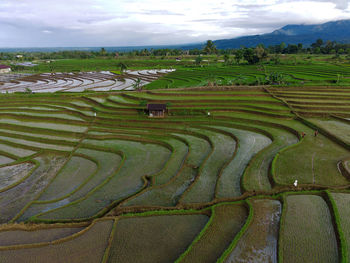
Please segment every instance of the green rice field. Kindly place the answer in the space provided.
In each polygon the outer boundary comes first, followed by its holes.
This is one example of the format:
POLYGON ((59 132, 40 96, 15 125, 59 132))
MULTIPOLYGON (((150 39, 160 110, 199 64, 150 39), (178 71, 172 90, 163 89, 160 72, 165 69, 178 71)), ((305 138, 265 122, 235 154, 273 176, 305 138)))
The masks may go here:
MULTIPOLYGON (((303 65, 269 65, 265 67, 243 65, 227 66, 213 65, 202 67, 188 66, 186 61, 173 71, 163 74, 138 90, 32 93, 24 92, 0 93, 0 262, 99 262, 103 263, 126 262, 279 262, 350 262, 350 72, 348 66, 331 64, 326 70, 323 64, 303 65), (286 75, 285 84, 263 83, 265 73, 277 71, 286 75), (149 116, 147 104, 161 104, 166 107, 165 116, 161 118, 149 116), (340 83, 336 83, 337 73, 344 76, 340 83)), ((157 60, 151 62, 133 61, 134 68, 157 69, 170 64, 157 60)), ((56 62, 57 69, 74 70, 80 67, 77 61, 56 62)), ((112 62, 95 61, 99 70, 114 70, 112 62)), ((40 65, 37 71, 44 72, 46 66, 40 65)))

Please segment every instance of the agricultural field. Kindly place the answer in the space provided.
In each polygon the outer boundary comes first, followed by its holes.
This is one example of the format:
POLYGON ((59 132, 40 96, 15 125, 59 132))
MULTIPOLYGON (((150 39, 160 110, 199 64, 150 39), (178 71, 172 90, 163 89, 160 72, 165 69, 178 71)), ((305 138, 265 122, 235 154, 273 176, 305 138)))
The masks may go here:
POLYGON ((126 71, 121 74, 120 72, 114 73, 109 71, 74 73, 63 73, 59 72, 51 73, 45 73, 26 76, 9 82, 0 84, 0 93, 7 93, 23 92, 32 93, 43 93, 66 92, 106 91, 121 90, 132 90, 139 89, 167 73, 174 70, 160 69, 158 70, 152 70, 126 71))
POLYGON ((222 66, 188 67, 174 64, 159 68, 154 66, 155 61, 142 68, 128 70, 122 74, 115 72, 116 68, 97 65, 97 72, 39 73, 0 84, 0 108, 0 262, 212 262, 349 262, 350 256, 350 136, 350 99, 349 66, 330 64, 326 70, 322 65, 243 66, 222 66), (165 118, 149 117, 147 104, 161 104, 166 106, 165 118), (264 83, 268 74, 278 70, 287 76, 284 83, 264 83))

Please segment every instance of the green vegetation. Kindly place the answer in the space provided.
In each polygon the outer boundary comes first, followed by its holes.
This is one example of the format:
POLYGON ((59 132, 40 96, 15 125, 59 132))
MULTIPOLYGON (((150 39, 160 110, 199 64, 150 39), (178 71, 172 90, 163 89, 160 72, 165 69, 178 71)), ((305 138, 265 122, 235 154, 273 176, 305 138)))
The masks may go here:
POLYGON ((224 204, 222 205, 218 205, 211 208, 212 214, 209 222, 195 240, 176 262, 215 262, 228 247, 232 241, 232 239, 240 230, 244 224, 247 217, 247 210, 244 205, 232 204, 224 204))
POLYGON ((349 212, 348 201, 349 203, 349 195, 344 193, 329 193, 330 199, 332 203, 334 211, 334 214, 338 229, 339 237, 341 243, 341 247, 340 247, 342 254, 342 262, 346 262, 349 261, 350 236, 348 224, 349 212))
POLYGON ((54 242, 38 243, 34 243, 26 245, 21 245, 22 249, 5 250, 0 252, 0 258, 2 262, 36 262, 74 262, 100 262, 103 257, 105 248, 108 242, 108 238, 112 228, 113 220, 106 221, 99 221, 92 226, 65 238, 55 240, 54 242))
POLYGON ((286 214, 284 222, 284 226, 282 236, 283 262, 338 262, 338 253, 336 236, 334 230, 330 213, 326 203, 320 196, 304 195, 291 195, 286 198, 286 214))
POLYGON ((226 262, 246 262, 253 258, 255 262, 277 262, 277 245, 279 225, 279 219, 281 211, 281 207, 280 202, 273 200, 253 200, 251 201, 254 212, 254 216, 249 227, 234 248, 231 254, 227 257, 226 262))
POLYGON ((110 57, 105 50, 96 57, 82 61, 77 59, 40 63, 36 70, 50 72, 41 76, 33 75, 0 87, 21 87, 20 93, 0 93, 0 262, 9 262, 216 262, 348 262, 350 234, 348 228, 349 217, 347 208, 350 182, 350 110, 349 67, 320 55, 311 63, 305 55, 270 57, 263 47, 239 52, 222 54, 208 41, 205 54, 184 55, 175 62, 175 57, 153 58, 110 57), (147 104, 163 104, 167 107, 164 118, 149 117, 147 104), (116 73, 76 73, 88 70, 107 70, 116 73), (134 91, 111 89, 118 86, 134 87, 134 91), (72 74, 51 74, 50 67, 53 72, 76 72, 72 74), (178 69, 169 73, 157 69, 178 69), (42 94, 46 86, 51 92, 42 94))
POLYGON ((110 256, 108 262, 125 262, 129 261, 146 262, 163 262, 167 261, 172 262, 183 252, 208 221, 208 217, 204 215, 174 215, 172 216, 166 216, 144 217, 122 219, 117 222, 113 241, 111 245, 110 256), (157 232, 154 231, 154 226, 157 226, 157 232))

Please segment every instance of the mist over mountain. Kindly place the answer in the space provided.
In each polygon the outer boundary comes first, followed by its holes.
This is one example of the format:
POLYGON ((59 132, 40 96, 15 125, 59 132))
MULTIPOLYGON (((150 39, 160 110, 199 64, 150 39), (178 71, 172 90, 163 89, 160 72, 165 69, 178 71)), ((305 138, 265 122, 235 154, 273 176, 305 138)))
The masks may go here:
POLYGON ((328 22, 323 24, 311 25, 287 25, 279 29, 267 34, 240 37, 231 39, 216 40, 214 43, 219 49, 227 49, 245 47, 254 47, 259 44, 263 44, 266 46, 277 45, 284 41, 287 44, 295 44, 302 43, 305 47, 310 45, 320 38, 325 41, 329 40, 338 42, 339 43, 350 43, 350 20, 340 20, 338 21, 328 22))
MULTIPOLYGON (((310 46, 313 43, 318 39, 323 39, 325 43, 328 40, 335 41, 339 43, 350 43, 350 20, 341 20, 324 23, 325 24, 305 25, 287 25, 270 33, 258 35, 244 36, 236 38, 217 40, 213 41, 218 49, 234 49, 244 47, 254 47, 260 44, 267 46, 278 45, 283 42, 287 44, 295 44, 302 43, 304 47, 310 46)), ((104 47, 109 52, 126 52, 135 50, 152 49, 181 49, 185 50, 192 49, 202 49, 206 43, 192 43, 194 44, 176 45, 165 45, 143 46, 107 47, 109 46, 104 47)), ((102 47, 42 47, 38 48, 33 47, 29 48, 0 48, 0 52, 50 52, 70 50, 91 51, 99 51, 102 47)))

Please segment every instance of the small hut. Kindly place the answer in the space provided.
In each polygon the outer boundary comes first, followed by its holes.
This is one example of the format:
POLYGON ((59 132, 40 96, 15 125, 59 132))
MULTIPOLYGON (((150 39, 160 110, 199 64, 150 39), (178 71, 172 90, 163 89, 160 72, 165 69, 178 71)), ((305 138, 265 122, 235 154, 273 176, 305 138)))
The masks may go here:
POLYGON ((0 73, 7 73, 11 72, 11 67, 6 65, 0 65, 0 73))
POLYGON ((149 117, 155 117, 162 118, 164 117, 166 112, 167 112, 166 104, 147 104, 147 110, 149 117))

